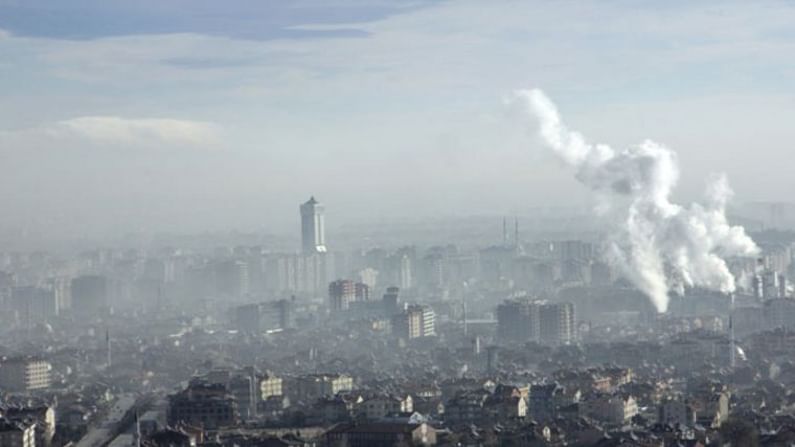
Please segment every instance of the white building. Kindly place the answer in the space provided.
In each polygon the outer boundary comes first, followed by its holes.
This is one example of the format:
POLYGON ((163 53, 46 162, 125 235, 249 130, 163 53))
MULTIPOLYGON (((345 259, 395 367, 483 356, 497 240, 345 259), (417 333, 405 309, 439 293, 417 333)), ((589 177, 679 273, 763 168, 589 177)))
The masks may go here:
POLYGON ((266 375, 260 378, 260 397, 262 401, 266 401, 271 397, 277 397, 283 395, 283 380, 279 377, 271 375, 266 375))
POLYGON ((325 253, 327 250, 325 245, 324 222, 324 207, 312 196, 308 201, 300 206, 301 222, 302 246, 303 252, 307 254, 316 253, 325 253))

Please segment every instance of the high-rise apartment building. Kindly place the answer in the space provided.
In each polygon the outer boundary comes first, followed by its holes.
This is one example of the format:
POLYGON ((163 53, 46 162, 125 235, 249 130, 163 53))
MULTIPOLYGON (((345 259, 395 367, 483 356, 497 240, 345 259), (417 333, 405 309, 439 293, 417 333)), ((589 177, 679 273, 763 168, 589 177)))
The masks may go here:
POLYGON ((497 332, 498 339, 503 342, 520 342, 535 341, 539 340, 540 329, 539 314, 539 310, 537 302, 527 299, 520 299, 516 300, 508 300, 497 306, 497 319, 498 323, 497 332))
POLYGON ((407 307, 403 312, 392 317, 392 326, 393 334, 401 338, 408 339, 431 336, 435 336, 435 313, 428 305, 412 305, 407 307))
POLYGON ((55 291, 44 288, 31 286, 14 287, 11 294, 9 310, 13 313, 19 323, 26 327, 30 327, 32 324, 49 320, 58 315, 59 309, 55 291))
POLYGON ((235 317, 235 321, 239 330, 250 333, 255 333, 271 331, 290 328, 294 326, 293 303, 291 300, 282 299, 282 300, 260 303, 255 303, 238 306, 234 309, 235 317))
POLYGON ((517 300, 508 300, 497 306, 497 314, 498 326, 497 331, 498 339, 504 342, 538 342, 552 345, 567 344, 576 341, 576 319, 574 305, 570 303, 552 303, 527 299, 519 299, 517 300))
POLYGON ((309 253, 296 255, 279 255, 268 260, 267 265, 269 287, 272 291, 285 292, 301 292, 315 295, 326 292, 329 283, 328 279, 333 277, 334 259, 325 253, 309 253))
POLYGON ((307 254, 316 253, 325 253, 327 250, 325 244, 324 219, 324 207, 312 196, 308 201, 300 206, 301 222, 302 246, 303 252, 307 254))
POLYGON ((239 260, 227 260, 218 263, 213 266, 213 275, 215 290, 220 296, 231 297, 243 297, 249 293, 249 267, 247 263, 239 260))
POLYGON ((544 344, 556 345, 567 344, 574 342, 576 338, 576 321, 574 307, 573 303, 544 303, 539 306, 539 317, 540 325, 539 330, 540 342, 544 344))
POLYGON ((365 284, 355 282, 351 280, 341 280, 343 279, 329 283, 329 303, 331 311, 340 311, 349 309, 351 303, 357 301, 368 301, 370 296, 369 287, 365 284))

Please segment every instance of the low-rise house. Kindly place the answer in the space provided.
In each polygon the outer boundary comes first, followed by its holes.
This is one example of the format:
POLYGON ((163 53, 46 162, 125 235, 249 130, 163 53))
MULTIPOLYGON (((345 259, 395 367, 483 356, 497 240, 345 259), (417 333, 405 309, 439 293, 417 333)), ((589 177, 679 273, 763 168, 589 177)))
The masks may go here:
POLYGON ((595 420, 611 424, 624 424, 638 414, 638 407, 634 398, 630 395, 614 394, 597 394, 589 397, 581 402, 580 410, 583 415, 595 420))
POLYGON ((409 395, 402 397, 391 395, 380 395, 365 399, 358 407, 359 412, 363 414, 367 419, 372 420, 380 419, 388 415, 402 413, 411 413, 414 409, 413 402, 413 398, 409 395))
POLYGON ((451 424, 460 423, 466 423, 479 420, 484 417, 483 408, 484 404, 490 395, 490 393, 483 391, 473 391, 459 394, 445 404, 444 420, 451 424))
POLYGON ((658 422, 662 424, 693 426, 696 422, 696 417, 697 411, 690 403, 683 399, 679 398, 675 398, 664 401, 658 406, 658 422))
POLYGON ((484 412, 487 417, 497 421, 502 421, 525 418, 527 415, 527 403, 523 396, 490 396, 484 403, 484 412))
POLYGON ((544 421, 556 418, 558 409, 571 403, 579 399, 579 392, 574 397, 570 397, 562 386, 556 382, 551 383, 531 385, 529 394, 528 407, 528 414, 534 421, 544 421))
POLYGON ((338 395, 333 397, 325 397, 317 400, 312 409, 312 413, 316 415, 320 422, 324 424, 330 424, 350 421, 357 401, 345 395, 338 395))
POLYGON ((324 444, 328 447, 392 447, 397 445, 414 446, 431 446, 436 444, 436 430, 426 423, 416 424, 401 424, 373 422, 362 424, 341 424, 332 428, 324 436, 324 444))

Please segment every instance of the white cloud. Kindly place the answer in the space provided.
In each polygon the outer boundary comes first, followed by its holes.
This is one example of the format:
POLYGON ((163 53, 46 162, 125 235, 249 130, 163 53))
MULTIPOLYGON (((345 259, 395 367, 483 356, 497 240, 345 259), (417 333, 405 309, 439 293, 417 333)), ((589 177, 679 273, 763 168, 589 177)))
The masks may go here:
POLYGON ((205 122, 174 119, 132 119, 110 116, 86 116, 61 121, 46 129, 49 134, 67 134, 81 137, 100 144, 151 145, 209 146, 216 145, 219 141, 220 128, 216 124, 205 122))
POLYGON ((180 119, 158 118, 146 118, 134 119, 111 116, 84 116, 13 130, 0 130, 0 150, 11 151, 21 153, 32 149, 43 150, 68 150, 94 147, 104 149, 147 149, 160 150, 174 148, 211 150, 221 147, 221 139, 222 128, 217 124, 209 122, 180 119))
POLYGON ((597 3, 573 6, 564 3, 544 8, 534 3, 514 3, 509 7, 483 8, 480 2, 445 3, 367 23, 296 25, 293 29, 326 30, 354 27, 371 33, 367 38, 325 38, 283 39, 261 42, 187 33, 112 37, 83 41, 65 41, 14 37, 15 44, 25 48, 20 57, 34 56, 27 64, 39 64, 55 78, 64 80, 89 82, 97 86, 170 86, 178 90, 196 88, 207 94, 222 92, 235 96, 240 88, 258 88, 269 96, 278 90, 292 102, 296 96, 333 96, 367 89, 380 95, 386 84, 392 92, 403 86, 409 94, 435 94, 441 90, 482 89, 497 87, 500 92, 533 83, 551 89, 593 90, 627 88, 640 83, 650 83, 650 77, 687 79, 687 70, 701 71, 706 61, 712 67, 723 67, 728 80, 750 70, 743 62, 752 59, 756 66, 780 65, 782 54, 790 54, 795 48, 791 39, 776 35, 795 17, 795 9, 785 5, 770 4, 767 8, 749 7, 743 3, 729 3, 717 8, 699 5, 674 8, 630 8, 625 5, 597 3))

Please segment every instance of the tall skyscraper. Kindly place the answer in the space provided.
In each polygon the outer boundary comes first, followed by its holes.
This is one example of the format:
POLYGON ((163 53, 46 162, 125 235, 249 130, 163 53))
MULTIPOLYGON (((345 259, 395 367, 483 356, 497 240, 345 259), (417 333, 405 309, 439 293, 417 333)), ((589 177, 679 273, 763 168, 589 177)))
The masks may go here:
POLYGON ((308 201, 300 206, 302 237, 302 246, 303 252, 308 254, 315 253, 326 253, 324 229, 324 207, 312 196, 308 201))

